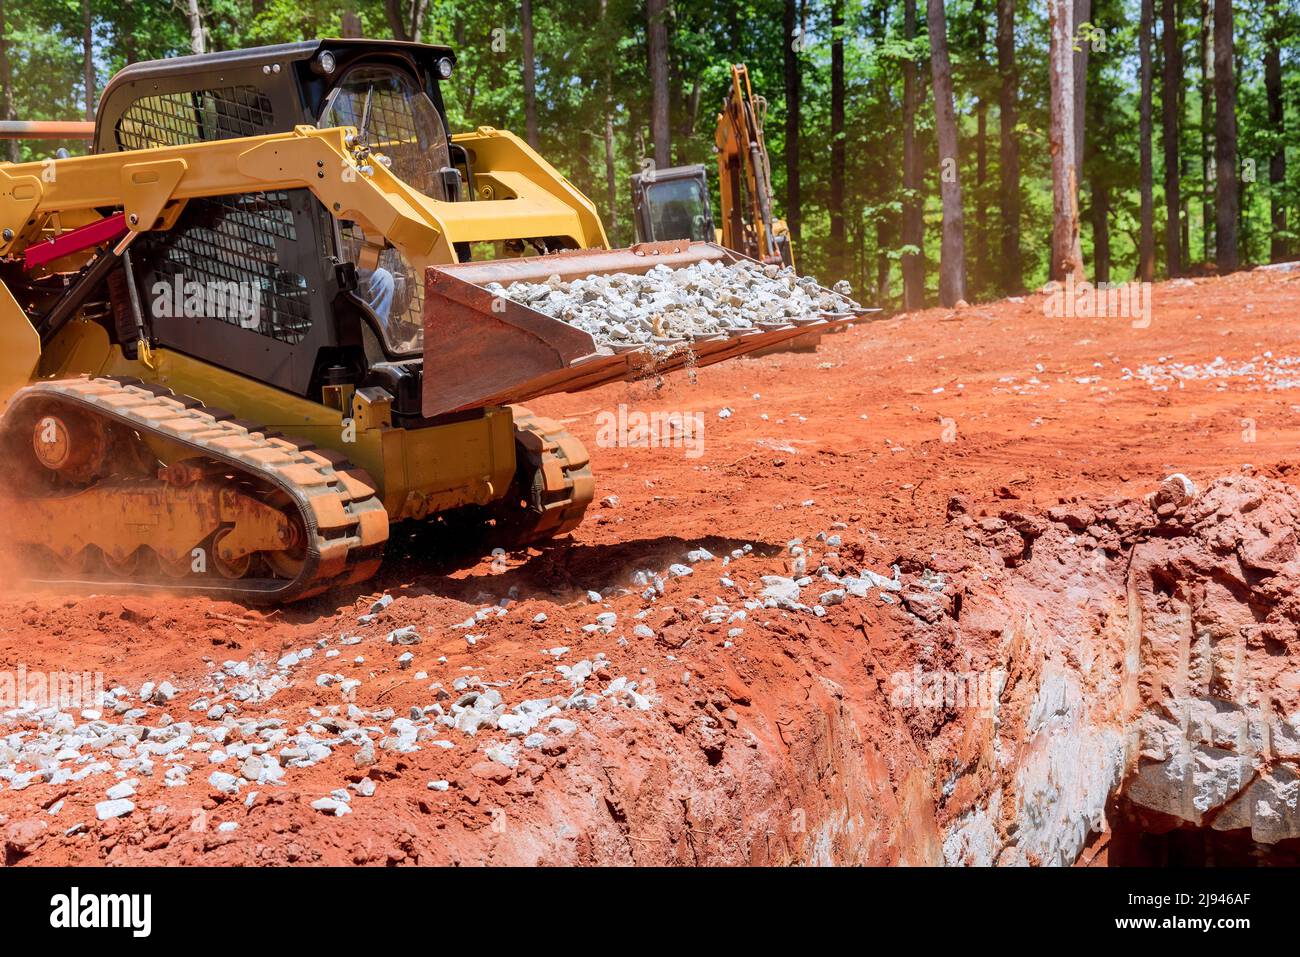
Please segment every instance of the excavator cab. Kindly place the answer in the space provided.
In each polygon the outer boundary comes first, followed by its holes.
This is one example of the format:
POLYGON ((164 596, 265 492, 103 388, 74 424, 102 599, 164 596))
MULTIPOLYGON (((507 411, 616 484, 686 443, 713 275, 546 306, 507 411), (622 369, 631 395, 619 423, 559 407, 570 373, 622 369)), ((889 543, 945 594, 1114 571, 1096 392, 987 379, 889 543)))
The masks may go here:
POLYGON ((636 237, 638 242, 652 242, 670 240, 716 241, 716 232, 711 211, 705 166, 698 164, 660 169, 652 168, 631 176, 636 237))

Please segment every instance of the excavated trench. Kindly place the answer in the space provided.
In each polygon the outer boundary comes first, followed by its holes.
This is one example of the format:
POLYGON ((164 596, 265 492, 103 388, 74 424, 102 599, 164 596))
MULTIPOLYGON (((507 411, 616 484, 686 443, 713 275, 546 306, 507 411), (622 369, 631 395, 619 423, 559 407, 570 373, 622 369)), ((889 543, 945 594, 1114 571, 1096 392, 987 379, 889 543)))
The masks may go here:
MULTIPOLYGON (((1275 479, 1242 475, 1220 478, 1199 492, 1175 476, 1145 500, 1067 501, 1042 511, 1006 499, 980 509, 953 497, 945 526, 893 553, 891 576, 855 578, 895 547, 862 535, 821 555, 851 598, 815 578, 783 606, 756 608, 746 634, 724 650, 727 625, 699 626, 712 584, 704 571, 680 580, 637 643, 613 644, 611 669, 599 684, 632 674, 645 682, 646 709, 606 705, 575 715, 572 731, 510 767, 483 756, 505 738, 449 736, 454 748, 393 754, 377 749, 378 763, 321 761, 249 808, 213 795, 207 779, 145 799, 185 811, 196 800, 220 818, 239 815, 236 836, 191 832, 188 815, 150 814, 102 824, 90 838, 48 828, 44 788, 4 789, 5 836, 26 862, 231 863, 295 861, 538 864, 1224 865, 1300 863, 1300 678, 1290 659, 1300 651, 1299 491, 1275 479), (346 820, 320 814, 309 802, 369 775, 381 798, 355 801, 346 820), (672 663, 647 676, 657 657, 672 663)), ((491 634, 485 643, 537 675, 536 648, 579 635, 590 605, 537 602, 526 607, 527 635, 491 634)), ((398 599, 375 632, 430 619, 461 620, 466 606, 437 593, 398 599)), ((260 647, 269 658, 321 637, 311 616, 269 632, 260 647)), ((147 603, 85 599, 115 629, 163 611, 147 603)), ((272 704, 278 719, 322 700, 311 690, 289 686, 272 704)), ((253 658, 254 620, 228 616, 238 648, 215 653, 253 658)), ((89 819, 100 792, 66 793, 68 819, 89 819)), ((405 710, 426 700, 417 691, 362 701, 365 707, 405 710)), ((64 624, 29 608, 32 627, 58 635, 64 624)), ((774 571, 782 551, 754 549, 757 570, 774 571)), ((636 553, 630 544, 600 557, 607 569, 636 553)), ((332 630, 358 631, 353 611, 332 630)), ((688 543, 660 543, 666 560, 688 543)), ((50 615, 84 611, 71 599, 50 615)))
POLYGON ((1290 484, 1246 475, 1220 478, 1201 491, 1174 475, 1144 501, 1066 502, 1039 514, 1011 510, 976 517, 960 499, 950 503, 949 516, 971 547, 964 556, 932 554, 929 568, 903 558, 897 607, 863 614, 862 695, 827 682, 807 746, 789 755, 805 779, 789 788, 787 813, 797 814, 813 795, 806 836, 792 842, 790 860, 812 863, 1219 865, 1300 863, 1300 677, 1291 660, 1300 650, 1300 553, 1296 552, 1300 496, 1290 484))

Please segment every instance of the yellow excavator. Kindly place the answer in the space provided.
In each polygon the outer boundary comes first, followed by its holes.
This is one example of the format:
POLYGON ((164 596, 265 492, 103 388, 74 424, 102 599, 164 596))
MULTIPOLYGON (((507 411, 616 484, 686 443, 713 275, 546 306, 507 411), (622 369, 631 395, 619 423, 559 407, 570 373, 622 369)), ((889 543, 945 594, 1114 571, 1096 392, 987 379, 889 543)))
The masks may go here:
MULTIPOLYGON (((468 517, 484 527, 484 539, 512 547, 542 541, 576 528, 595 492, 587 451, 562 426, 517 405, 533 398, 729 359, 852 317, 817 316, 635 349, 598 344, 588 332, 486 288, 738 260, 714 243, 676 240, 610 250, 595 206, 519 138, 492 128, 451 132, 441 94, 455 71, 455 54, 444 46, 350 39, 321 40, 133 64, 117 74, 102 93, 90 155, 0 165, 0 507, 10 519, 7 542, 25 553, 24 572, 40 581, 150 587, 268 602, 297 599, 375 574, 393 523, 431 523, 460 534, 468 517)), ((22 134, 41 140, 56 133, 33 123, 22 134)))
POLYGON ((721 227, 714 226, 705 167, 700 164, 645 170, 631 177, 637 241, 684 239, 716 241, 724 247, 766 264, 795 266, 787 223, 775 216, 769 156, 763 132, 767 109, 766 99, 753 93, 746 65, 738 64, 731 66, 729 90, 717 119, 715 140, 721 207, 721 227))

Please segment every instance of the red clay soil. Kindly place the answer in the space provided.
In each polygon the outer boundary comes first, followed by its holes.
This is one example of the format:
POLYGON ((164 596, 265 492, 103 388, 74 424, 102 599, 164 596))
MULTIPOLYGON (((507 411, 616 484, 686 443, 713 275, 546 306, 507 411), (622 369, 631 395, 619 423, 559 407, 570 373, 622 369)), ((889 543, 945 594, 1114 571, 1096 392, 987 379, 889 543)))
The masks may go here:
MULTIPOLYGON (((995 611, 1005 590, 992 569, 999 542, 966 534, 972 523, 1008 510, 1041 513, 1063 501, 1143 497, 1174 471, 1200 484, 1245 470, 1287 481, 1300 455, 1300 393, 1287 378, 1287 357, 1300 356, 1299 273, 1253 273, 1155 286, 1149 327, 1121 318, 1047 318, 1041 296, 955 310, 936 309, 854 327, 810 351, 728 362, 687 375, 534 401, 533 410, 562 420, 590 448, 599 499, 571 540, 494 560, 450 543, 412 546, 419 556, 392 555, 376 581, 267 614, 223 601, 158 595, 48 594, 12 584, 0 598, 0 669, 103 671, 107 687, 170 681, 180 693, 139 720, 217 724, 188 706, 201 697, 220 704, 208 675, 224 661, 276 661, 289 651, 317 645, 316 655, 287 673, 291 684, 261 704, 240 703, 236 716, 282 718, 291 733, 344 703, 338 685, 317 685, 323 671, 362 680, 351 701, 369 715, 357 723, 380 727, 439 700, 432 687, 466 678, 498 689, 507 705, 572 691, 554 667, 605 656, 609 664, 585 685, 598 693, 619 676, 638 682, 646 711, 602 699, 593 711, 565 711, 578 730, 519 751, 515 769, 484 756, 505 732, 438 729, 453 748, 375 749, 376 763, 359 766, 350 743, 311 768, 287 768, 282 785, 245 784, 237 797, 220 794, 207 780, 213 769, 239 774, 239 760, 209 766, 205 753, 187 752, 188 784, 164 787, 164 759, 139 784, 130 815, 98 822, 94 807, 118 779, 111 771, 62 785, 0 786, 6 861, 18 864, 559 864, 924 863, 944 860, 944 833, 975 801, 963 780, 963 723, 901 716, 891 705, 887 677, 939 654, 945 661, 980 660, 984 646, 948 647, 937 611, 877 590, 816 612, 759 607, 739 621, 713 621, 707 609, 724 603, 732 613, 763 590, 762 576, 795 574, 789 541, 802 540, 809 574, 866 569, 908 582, 936 572, 960 583, 939 594, 940 605, 963 593, 995 611), (599 448, 597 415, 623 404, 633 411, 703 413, 704 453, 692 459, 680 448, 599 448), (310 803, 367 776, 377 785, 373 796, 353 796, 347 816, 322 813, 310 803), (1142 374, 1143 367, 1213 363, 1228 373, 1182 380, 1142 374), (717 556, 680 578, 665 571, 699 547, 717 556), (478 609, 513 596, 505 615, 456 629, 478 609), (663 576, 663 594, 649 601, 633 575, 644 569, 663 576), (384 643, 388 632, 414 624, 422 641, 404 648, 384 643), (396 599, 367 625, 357 619, 384 590, 396 599), (607 610, 618 616, 610 632, 582 630, 607 610), (722 557, 748 545, 752 552, 722 568, 722 557), (842 536, 838 549, 817 536, 842 536)), ((1095 840, 1085 862, 1105 861, 1105 839, 1095 840)), ((814 577, 803 602, 834 586, 814 577)))

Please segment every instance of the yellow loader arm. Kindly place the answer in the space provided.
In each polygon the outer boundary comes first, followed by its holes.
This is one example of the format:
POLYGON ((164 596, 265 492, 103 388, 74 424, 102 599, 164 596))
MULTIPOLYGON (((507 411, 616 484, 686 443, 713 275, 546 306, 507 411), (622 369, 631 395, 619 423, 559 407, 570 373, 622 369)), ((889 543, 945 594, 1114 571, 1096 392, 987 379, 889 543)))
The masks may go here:
POLYGON ((415 265, 456 262, 453 243, 550 236, 569 237, 578 247, 606 247, 607 241, 594 205, 513 134, 488 128, 455 137, 489 165, 476 176, 493 190, 473 203, 432 200, 403 183, 361 145, 351 128, 319 129, 302 125, 289 133, 0 166, 0 255, 11 255, 34 243, 58 237, 61 218, 114 207, 124 212, 129 233, 170 228, 188 199, 297 188, 309 188, 335 217, 354 221, 369 234, 385 237, 415 265))
POLYGON ((711 336, 705 341, 661 341, 652 356, 600 348, 588 332, 487 292, 487 284, 615 272, 642 273, 658 265, 673 268, 702 261, 735 262, 738 254, 710 243, 645 243, 627 250, 610 251, 595 206, 516 136, 487 128, 454 138, 475 156, 475 201, 442 201, 429 198, 390 173, 380 154, 360 144, 353 129, 300 126, 288 133, 13 165, 0 164, 0 257, 24 256, 31 271, 81 272, 58 304, 34 319, 0 286, 0 330, 9 344, 0 357, 0 399, 5 400, 32 379, 44 343, 76 312, 78 292, 98 287, 141 232, 171 229, 189 199, 307 188, 335 218, 352 222, 365 235, 359 259, 392 245, 426 282, 422 413, 430 418, 458 411, 514 403, 556 391, 576 391, 690 364, 700 366, 764 348, 796 336, 810 326, 824 327, 850 321, 852 314, 820 314, 711 336), (539 238, 569 251, 459 265, 455 244, 539 238))
MULTIPOLYGON (((472 202, 438 201, 421 194, 390 173, 380 156, 362 146, 351 128, 318 129, 302 125, 289 133, 0 166, 0 257, 22 253, 41 270, 70 271, 85 266, 105 240, 115 244, 98 262, 105 268, 117 261, 140 232, 171 229, 189 199, 301 188, 309 189, 334 217, 355 222, 373 247, 394 246, 421 276, 430 265, 456 263, 455 243, 557 237, 577 248, 606 248, 608 243, 595 206, 515 135, 485 127, 454 138, 477 156, 479 196, 472 202)), ((39 359, 41 342, 53 329, 36 329, 8 290, 0 286, 0 326, 8 346, 0 357, 0 396, 6 398, 31 379, 39 359)))

